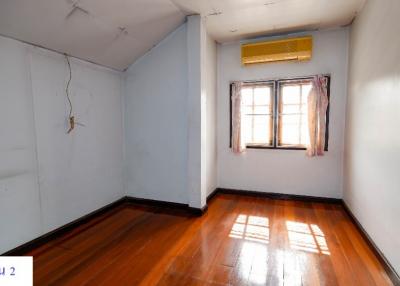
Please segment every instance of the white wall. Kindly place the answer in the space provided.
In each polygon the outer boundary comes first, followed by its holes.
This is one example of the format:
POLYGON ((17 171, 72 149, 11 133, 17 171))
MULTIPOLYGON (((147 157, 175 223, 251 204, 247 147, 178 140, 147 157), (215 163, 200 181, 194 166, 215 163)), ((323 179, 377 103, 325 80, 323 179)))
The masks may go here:
POLYGON ((348 28, 312 33, 314 42, 313 55, 311 62, 299 63, 280 63, 257 65, 242 67, 240 60, 240 43, 234 43, 219 46, 218 54, 218 187, 258 191, 339 198, 342 198, 342 174, 343 152, 344 122, 346 95, 348 38, 348 28), (248 149, 244 155, 234 155, 229 148, 230 135, 229 106, 230 97, 229 92, 229 82, 235 80, 246 80, 271 79, 314 75, 316 74, 331 74, 331 90, 329 138, 329 150, 324 157, 312 158, 305 157, 305 151, 273 150, 262 150, 248 149))
POLYGON ((0 254, 14 247, 38 236, 42 233, 40 210, 40 199, 37 174, 36 147, 34 126, 33 103, 31 92, 29 66, 28 47, 18 42, 0 37, 0 123, 0 132, 1 136, 0 143, 0 225, 1 232, 0 239, 0 254))
POLYGON ((188 117, 187 115, 188 127, 188 138, 187 147, 188 151, 187 168, 187 190, 189 198, 189 205, 198 208, 202 208, 206 203, 206 81, 205 74, 206 64, 205 60, 206 44, 206 32, 203 20, 200 15, 193 15, 188 17, 187 22, 187 46, 188 68, 188 82, 187 103, 188 117))
POLYGON ((216 152, 216 42, 207 35, 203 19, 199 15, 189 16, 187 22, 180 27, 128 69, 126 77, 125 119, 126 143, 126 186, 128 195, 141 198, 184 203, 197 208, 203 208, 206 203, 206 196, 217 187, 216 152))
POLYGON ((399 222, 400 214, 400 178, 399 174, 400 154, 400 134, 399 130, 400 116, 400 59, 399 55, 400 47, 400 2, 396 0, 370 0, 356 20, 351 30, 349 89, 346 129, 345 172, 345 184, 344 199, 354 214, 377 245, 393 265, 397 272, 400 273, 400 226, 399 222))
POLYGON ((187 93, 188 89, 187 44, 186 24, 184 24, 129 68, 127 72, 125 106, 126 166, 126 180, 127 194, 135 197, 183 203, 188 203, 188 195, 186 190, 188 137, 187 130, 187 93))
POLYGON ((206 41, 206 69, 205 73, 206 83, 206 151, 206 189, 207 195, 211 194, 217 187, 217 111, 217 43, 207 34, 206 41))
POLYGON ((66 134, 67 126, 68 106, 65 94, 65 86, 68 72, 64 56, 39 49, 33 49, 31 55, 31 77, 34 102, 35 128, 36 132, 39 169, 39 182, 42 201, 43 225, 46 232, 69 222, 122 197, 124 193, 122 182, 123 153, 122 96, 121 74, 80 61, 72 61, 71 98, 77 122, 85 126, 78 126, 70 135, 66 134))
POLYGON ((71 60, 73 75, 71 86, 71 94, 77 120, 86 125, 76 129, 71 135, 67 135, 67 102, 64 94, 68 73, 64 56, 5 38, 0 37, 0 81, 1 85, 0 102, 0 116, 3 123, 0 132, 2 138, 0 145, 0 217, 5 218, 0 221, 0 229, 8 235, 0 237, 0 253, 8 250, 67 223, 118 199, 123 196, 122 175, 123 160, 122 91, 122 74, 78 60, 71 60))
POLYGON ((207 195, 211 193, 217 186, 216 167, 217 160, 216 147, 216 67, 217 63, 216 54, 216 42, 208 35, 206 30, 205 19, 198 15, 188 16, 188 34, 187 38, 188 46, 188 127, 188 184, 189 202, 190 206, 198 208, 205 208, 207 195))

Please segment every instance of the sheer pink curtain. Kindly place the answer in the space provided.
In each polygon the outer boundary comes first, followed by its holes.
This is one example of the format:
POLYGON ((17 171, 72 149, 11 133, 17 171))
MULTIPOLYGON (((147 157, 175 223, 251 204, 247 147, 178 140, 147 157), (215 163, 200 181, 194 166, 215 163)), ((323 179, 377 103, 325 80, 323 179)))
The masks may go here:
POLYGON ((232 85, 232 98, 231 96, 232 104, 232 136, 231 140, 232 150, 234 153, 239 154, 245 151, 246 145, 243 139, 242 130, 242 98, 241 94, 242 84, 241 82, 234 82, 232 85))
POLYGON ((313 85, 311 90, 308 96, 308 122, 310 141, 307 147, 307 155, 311 157, 324 155, 325 140, 326 118, 326 113, 328 105, 327 84, 328 79, 324 76, 315 76, 313 81, 313 85))

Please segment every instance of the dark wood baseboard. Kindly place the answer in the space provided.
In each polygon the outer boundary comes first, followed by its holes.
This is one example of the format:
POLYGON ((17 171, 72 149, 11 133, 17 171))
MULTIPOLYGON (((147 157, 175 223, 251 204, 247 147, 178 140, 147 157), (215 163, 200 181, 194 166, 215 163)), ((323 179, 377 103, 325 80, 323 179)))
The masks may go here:
MULTIPOLYGON (((100 215, 105 213, 115 208, 124 203, 132 203, 144 205, 148 205, 171 210, 180 210, 191 215, 200 216, 207 212, 208 207, 207 205, 202 208, 193 208, 186 204, 171 202, 139 198, 126 196, 86 215, 69 223, 24 244, 2 254, 2 256, 17 256, 22 255, 30 251, 55 239, 100 215)), ((207 196, 207 202, 211 201, 218 193, 223 193, 267 197, 275 199, 301 200, 330 202, 336 202, 336 199, 331 199, 299 196, 249 191, 218 188, 207 196)))
POLYGON ((347 205, 344 200, 342 200, 342 204, 347 214, 350 218, 351 220, 358 229, 361 234, 380 262, 384 267, 388 275, 392 282, 395 286, 400 286, 400 277, 399 275, 391 264, 382 252, 374 242, 373 240, 367 232, 363 227, 359 221, 355 216, 347 205))
POLYGON ((175 210, 181 210, 189 215, 200 216, 204 214, 207 210, 207 205, 202 208, 193 208, 186 204, 162 201, 138 198, 126 196, 99 209, 92 212, 65 225, 58 228, 41 236, 19 246, 0 255, 1 256, 20 256, 53 240, 101 215, 123 204, 132 204, 145 205, 157 207, 164 209, 175 210))
POLYGON ((197 216, 201 216, 205 214, 208 210, 208 205, 206 205, 202 208, 195 208, 189 207, 189 211, 195 215, 197 216))
POLYGON ((234 189, 218 188, 216 191, 217 193, 228 194, 242 195, 247 196, 252 196, 261 197, 280 200, 293 200, 300 201, 315 202, 326 203, 341 204, 343 200, 334 198, 320 197, 300 195, 296 195, 277 193, 264 192, 250 191, 234 189))
POLYGON ((213 199, 218 193, 219 192, 219 188, 216 188, 215 190, 210 193, 207 197, 206 202, 207 200, 207 203, 213 199))
POLYGON ((207 208, 207 206, 206 206, 202 208, 197 208, 191 207, 187 204, 172 202, 162 201, 158 200, 146 199, 129 196, 125 197, 126 202, 131 203, 146 205, 162 208, 176 210, 181 210, 193 215, 200 216, 206 212, 207 208))
POLYGON ((39 237, 21 245, 0 255, 1 256, 20 256, 55 239, 89 221, 125 203, 126 199, 125 197, 116 201, 105 206, 90 213, 67 224, 45 234, 39 237))

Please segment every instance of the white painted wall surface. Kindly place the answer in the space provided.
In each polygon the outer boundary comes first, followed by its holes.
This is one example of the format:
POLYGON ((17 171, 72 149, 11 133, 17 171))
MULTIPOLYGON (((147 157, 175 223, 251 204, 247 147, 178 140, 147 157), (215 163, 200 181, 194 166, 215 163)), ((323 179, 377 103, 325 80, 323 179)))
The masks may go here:
POLYGON ((0 37, 0 118, 3 123, 0 129, 1 138, 0 143, 0 217, 5 218, 0 221, 1 232, 8 235, 0 235, 0 253, 24 243, 116 200, 123 196, 122 175, 123 154, 122 149, 123 137, 122 114, 122 93, 121 74, 95 65, 76 60, 71 60, 73 75, 71 86, 72 99, 78 121, 87 126, 78 128, 70 135, 66 135, 67 102, 64 94, 68 73, 64 56, 37 48, 12 40, 0 37))
POLYGON ((351 30, 349 89, 346 130, 345 169, 345 178, 344 199, 354 214, 368 233, 396 270, 400 274, 400 178, 399 174, 400 156, 400 134, 399 130, 400 116, 400 37, 400 2, 396 0, 370 0, 356 20, 351 30))
POLYGON ((200 208, 206 204, 206 168, 205 164, 206 144, 206 119, 205 115, 206 97, 206 83, 204 75, 205 65, 205 45, 206 33, 201 16, 197 15, 188 16, 187 23, 187 47, 188 69, 188 85, 187 102, 188 140, 187 147, 188 151, 187 166, 187 190, 189 197, 189 205, 193 207, 200 208))
POLYGON ((240 60, 240 43, 235 43, 218 46, 218 175, 218 186, 224 188, 230 188, 257 191, 339 198, 342 196, 342 176, 344 125, 346 94, 348 39, 348 29, 332 30, 312 33, 314 42, 313 56, 311 62, 297 63, 278 63, 257 65, 242 67, 240 60), (234 155, 229 147, 230 135, 229 104, 229 82, 235 80, 249 80, 270 79, 314 75, 316 74, 332 74, 331 93, 329 150, 324 157, 314 158, 307 158, 304 151, 275 150, 262 150, 248 149, 244 155, 234 155))
POLYGON ((188 79, 187 58, 187 38, 186 25, 183 25, 140 59, 127 70, 126 81, 125 113, 126 159, 126 182, 127 194, 135 197, 183 203, 188 203, 187 184, 187 151, 188 147, 187 104, 188 79))
POLYGON ((65 87, 68 76, 67 65, 64 56, 35 48, 31 48, 31 74, 34 103, 35 127, 36 132, 39 169, 39 182, 42 205, 44 232, 47 232, 104 206, 122 197, 124 193, 122 182, 123 168, 123 152, 122 93, 121 74, 116 72, 77 60, 72 60, 72 79, 70 87, 70 92, 76 121, 86 126, 78 126, 70 135, 65 134, 67 129, 68 105, 65 94, 65 87))
POLYGON ((206 191, 208 195, 214 191, 217 187, 217 111, 217 43, 207 34, 206 41, 206 67, 205 71, 206 85, 206 153, 206 191))
POLYGON ((189 16, 187 22, 175 31, 128 69, 126 76, 126 89, 125 104, 126 168, 125 183, 128 195, 141 198, 184 203, 197 208, 205 207, 207 194, 217 187, 216 170, 216 43, 207 35, 203 20, 200 16, 189 16))
POLYGON ((28 47, 16 41, 0 37, 0 140, 0 250, 0 254, 42 234, 40 211, 40 200, 37 176, 36 145, 35 138, 33 108, 30 81, 28 47))

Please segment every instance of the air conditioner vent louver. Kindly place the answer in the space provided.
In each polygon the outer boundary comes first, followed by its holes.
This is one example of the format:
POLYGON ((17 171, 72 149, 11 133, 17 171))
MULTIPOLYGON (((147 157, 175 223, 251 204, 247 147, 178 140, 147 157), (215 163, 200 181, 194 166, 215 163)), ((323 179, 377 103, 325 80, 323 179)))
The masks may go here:
POLYGON ((242 64, 246 65, 250 64, 283 61, 301 61, 310 60, 312 55, 312 36, 306 36, 306 37, 286 39, 280 40, 257 43, 245 44, 242 45, 242 64))

